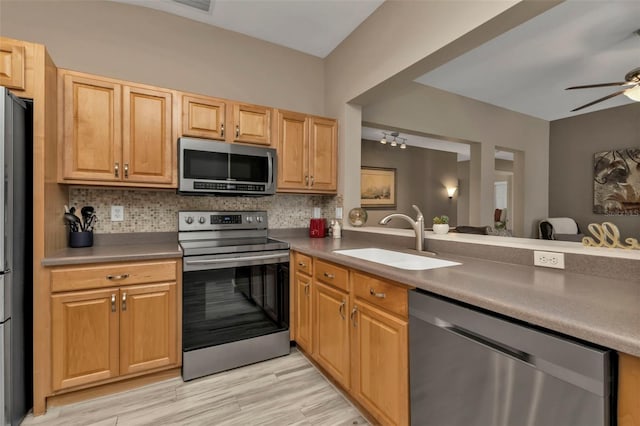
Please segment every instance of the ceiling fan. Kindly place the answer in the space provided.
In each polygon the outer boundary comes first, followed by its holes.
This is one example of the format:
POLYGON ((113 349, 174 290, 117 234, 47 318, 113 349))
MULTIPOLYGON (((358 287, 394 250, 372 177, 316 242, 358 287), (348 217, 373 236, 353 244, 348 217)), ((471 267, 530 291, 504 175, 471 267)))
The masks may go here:
POLYGON ((616 96, 623 94, 633 100, 640 102, 640 66, 628 72, 625 76, 625 82, 616 82, 586 85, 568 87, 565 90, 592 88, 615 86, 624 86, 624 89, 611 94, 571 110, 573 112, 583 109, 616 96))

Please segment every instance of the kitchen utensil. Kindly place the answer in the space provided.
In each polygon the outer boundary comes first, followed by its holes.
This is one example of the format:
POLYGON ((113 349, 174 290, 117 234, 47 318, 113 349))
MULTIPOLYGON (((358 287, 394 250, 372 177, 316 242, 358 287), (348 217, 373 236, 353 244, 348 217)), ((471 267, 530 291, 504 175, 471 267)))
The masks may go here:
POLYGON ((69 225, 71 233, 72 232, 79 232, 79 231, 81 227, 81 222, 79 218, 73 214, 71 213, 65 213, 64 215, 64 219, 66 220, 69 225))
POLYGON ((81 213, 83 221, 83 229, 84 231, 88 231, 88 223, 92 214, 94 213, 94 208, 91 206, 85 206, 81 208, 81 213))
POLYGON ((92 232, 93 230, 94 224, 97 219, 97 217, 94 212, 92 212, 88 219, 88 221, 85 225, 85 230, 88 231, 92 232))

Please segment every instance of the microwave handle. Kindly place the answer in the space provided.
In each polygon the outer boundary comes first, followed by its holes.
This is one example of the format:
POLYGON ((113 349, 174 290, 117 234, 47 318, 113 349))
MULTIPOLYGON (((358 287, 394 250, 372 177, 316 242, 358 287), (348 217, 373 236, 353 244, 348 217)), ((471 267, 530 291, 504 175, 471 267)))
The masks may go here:
POLYGON ((271 187, 273 183, 273 158, 271 154, 271 152, 267 152, 268 164, 268 179, 267 188, 271 187))

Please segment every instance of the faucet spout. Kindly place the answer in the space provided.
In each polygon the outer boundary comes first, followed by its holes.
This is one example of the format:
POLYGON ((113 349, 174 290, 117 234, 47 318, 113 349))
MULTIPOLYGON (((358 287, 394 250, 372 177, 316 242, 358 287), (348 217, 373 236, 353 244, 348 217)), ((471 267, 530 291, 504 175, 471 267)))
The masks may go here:
POLYGON ((411 205, 417 212, 417 216, 415 220, 405 214, 397 213, 390 214, 382 218, 378 223, 382 225, 386 225, 390 220, 395 218, 402 219, 408 222, 412 227, 415 233, 416 237, 415 247, 417 251, 423 251, 424 231, 424 217, 421 211, 416 205, 411 205))

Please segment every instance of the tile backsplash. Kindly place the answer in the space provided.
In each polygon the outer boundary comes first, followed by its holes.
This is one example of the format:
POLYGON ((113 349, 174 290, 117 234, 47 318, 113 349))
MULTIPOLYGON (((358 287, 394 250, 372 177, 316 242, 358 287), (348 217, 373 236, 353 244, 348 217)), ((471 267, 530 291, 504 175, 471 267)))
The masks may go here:
POLYGON ((75 206, 78 211, 84 206, 90 205, 95 208, 97 219, 93 232, 100 233, 156 232, 177 232, 177 215, 179 210, 266 210, 268 214, 269 228, 288 228, 307 227, 314 207, 321 208, 322 217, 329 219, 335 217, 335 208, 343 206, 341 196, 282 194, 264 197, 233 197, 187 196, 179 195, 174 192, 162 190, 116 189, 104 188, 69 187, 69 206, 75 206), (110 218, 112 205, 124 206, 124 221, 112 222, 110 218))

